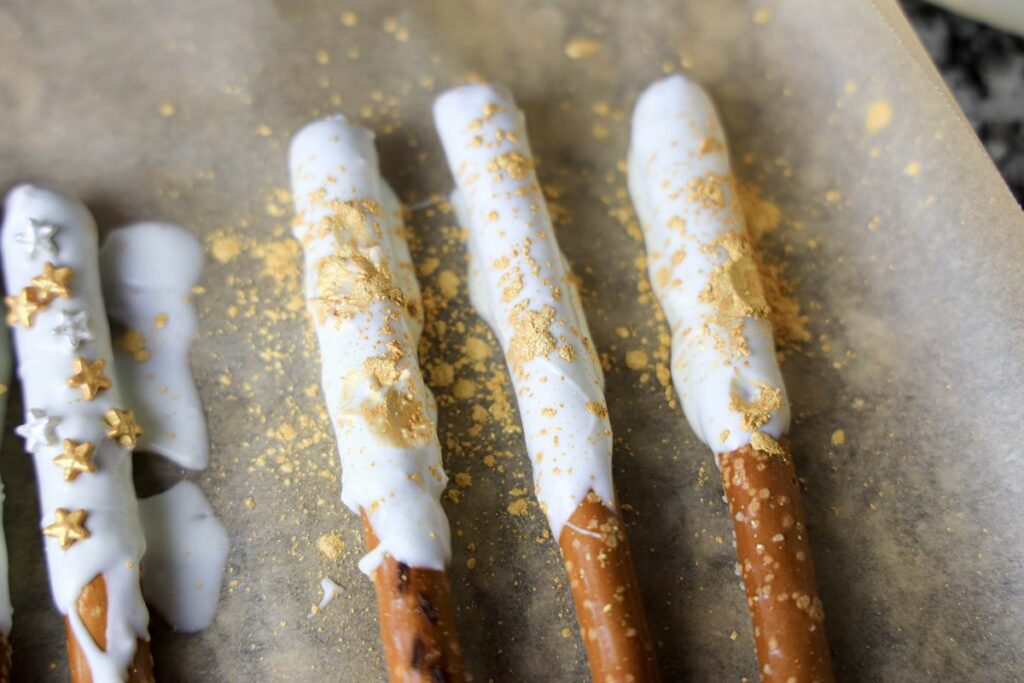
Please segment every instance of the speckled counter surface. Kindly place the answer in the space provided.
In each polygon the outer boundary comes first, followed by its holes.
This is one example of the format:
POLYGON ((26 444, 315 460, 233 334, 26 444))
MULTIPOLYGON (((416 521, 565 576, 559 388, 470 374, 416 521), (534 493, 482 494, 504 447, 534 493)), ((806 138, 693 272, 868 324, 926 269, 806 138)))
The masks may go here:
POLYGON ((1019 202, 1024 202, 1024 39, 938 8, 920 0, 902 0, 902 4, 921 40, 959 104, 967 116, 1019 202))

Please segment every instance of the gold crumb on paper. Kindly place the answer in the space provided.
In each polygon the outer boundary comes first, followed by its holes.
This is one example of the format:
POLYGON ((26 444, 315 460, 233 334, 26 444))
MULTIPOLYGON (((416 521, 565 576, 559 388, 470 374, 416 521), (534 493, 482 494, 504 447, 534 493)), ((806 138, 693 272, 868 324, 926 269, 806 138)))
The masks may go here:
POLYGON ((845 430, 841 429, 837 429, 832 433, 830 441, 832 446, 841 446, 846 443, 846 439, 845 430))
POLYGON ((319 551, 324 557, 330 560, 337 560, 343 553, 346 545, 340 535, 336 532, 331 532, 320 535, 317 539, 316 544, 319 551))
POLYGON ((569 59, 576 60, 582 60, 594 56, 601 48, 601 43, 595 39, 583 37, 577 37, 567 42, 564 48, 564 53, 569 59))
POLYGON ((885 128, 890 124, 893 114, 891 104, 887 101, 882 100, 873 102, 868 107, 864 122, 864 128, 868 134, 873 134, 885 128))
POLYGON ((734 382, 730 389, 730 399, 729 410, 741 414, 741 425, 744 430, 751 431, 758 429, 771 419, 771 412, 781 407, 783 398, 782 391, 763 382, 757 382, 759 393, 751 402, 745 399, 734 382))
POLYGON ((780 456, 785 456, 787 451, 770 435, 761 431, 755 431, 751 433, 750 440, 751 446, 757 450, 770 454, 780 456))

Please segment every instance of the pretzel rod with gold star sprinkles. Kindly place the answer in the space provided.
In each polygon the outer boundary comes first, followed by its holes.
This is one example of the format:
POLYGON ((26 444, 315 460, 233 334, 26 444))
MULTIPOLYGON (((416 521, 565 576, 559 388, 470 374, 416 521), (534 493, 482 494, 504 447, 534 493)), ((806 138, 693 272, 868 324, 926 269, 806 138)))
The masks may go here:
POLYGON ((612 434, 604 397, 604 379, 573 280, 558 245, 542 191, 536 177, 524 121, 510 93, 492 85, 466 85, 441 94, 434 106, 435 123, 457 186, 452 199, 460 224, 469 229, 470 292, 475 308, 493 330, 504 351, 511 374, 532 466, 536 494, 562 552, 594 681, 658 681, 659 674, 625 531, 612 484, 612 434))
POLYGON ((140 587, 140 561, 146 549, 133 485, 131 451, 141 430, 123 404, 112 374, 112 347, 100 288, 96 225, 85 206, 52 190, 22 184, 7 195, 1 239, 8 323, 12 326, 27 421, 16 430, 33 456, 42 512, 41 523, 51 589, 56 606, 65 617, 69 664, 72 682, 153 681, 147 614, 140 587))
POLYGON ((762 680, 766 683, 824 683, 834 680, 796 473, 786 438, 791 413, 775 351, 769 312, 738 201, 722 126, 710 98, 700 86, 677 74, 651 85, 639 98, 634 111, 628 169, 630 191, 645 235, 651 281, 672 330, 672 378, 688 420, 696 435, 714 451, 734 524, 738 562, 753 623, 762 680))
POLYGON ((368 551, 359 567, 373 579, 377 593, 381 634, 391 681, 457 682, 467 680, 456 632, 446 567, 451 555, 449 526, 439 500, 448 479, 443 471, 434 400, 423 380, 415 351, 423 323, 420 296, 407 247, 399 202, 380 175, 371 131, 349 125, 341 116, 312 122, 295 135, 290 148, 291 179, 296 211, 293 231, 305 252, 304 283, 308 307, 320 345, 323 390, 338 442, 342 471, 342 501, 363 520, 368 551))

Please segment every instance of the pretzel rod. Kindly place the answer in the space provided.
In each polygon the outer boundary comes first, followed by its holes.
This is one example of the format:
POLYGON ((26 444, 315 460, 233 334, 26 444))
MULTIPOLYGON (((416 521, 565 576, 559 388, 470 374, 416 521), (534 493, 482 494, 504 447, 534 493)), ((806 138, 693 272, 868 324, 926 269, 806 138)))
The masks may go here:
MULTIPOLYGON (((382 637, 391 681, 467 681, 455 628, 455 622, 450 585, 446 572, 409 566, 399 562, 387 554, 372 574, 376 592, 382 637)), ((379 542, 364 512, 362 516, 367 549, 372 552, 379 542)))
POLYGON ((143 676, 132 680, 152 680, 148 654, 137 645, 148 640, 148 615, 140 589, 140 562, 145 549, 132 479, 131 451, 140 431, 130 410, 124 410, 118 387, 111 379, 112 350, 99 281, 96 227, 87 209, 79 203, 44 188, 22 185, 8 193, 2 236, 2 256, 7 289, 8 319, 14 330, 27 422, 15 431, 26 439, 26 450, 33 454, 40 501, 48 571, 55 604, 67 620, 69 658, 73 661, 72 681, 123 681, 131 675, 143 676), (86 623, 104 624, 102 639, 86 623))
POLYGON ((612 435, 603 393, 604 380, 575 286, 558 244, 536 175, 521 113, 508 91, 489 85, 468 85, 445 92, 434 104, 435 122, 457 186, 452 198, 460 224, 469 228, 470 292, 475 308, 496 333, 510 368, 532 465, 536 493, 563 554, 594 681, 658 681, 657 665, 612 484, 612 435))
POLYGON ((824 613, 818 596, 794 466, 784 438, 789 426, 790 410, 767 316, 769 312, 738 201, 722 127, 710 98, 700 87, 678 74, 653 84, 639 97, 633 117, 629 169, 629 186, 645 236, 651 281, 672 329, 672 378, 687 418, 696 435, 714 450, 734 522, 738 558, 754 626, 762 680, 768 683, 822 683, 833 680, 824 626, 824 613))
POLYGON ((391 681, 465 681, 445 569, 451 555, 449 529, 439 498, 447 482, 436 431, 436 408, 417 362, 416 349, 422 325, 419 292, 405 240, 398 200, 379 174, 372 133, 336 117, 313 122, 296 134, 289 149, 295 212, 294 233, 304 247, 306 297, 320 345, 323 389, 339 445, 342 468, 342 501, 364 520, 368 552, 359 567, 374 579, 383 641, 391 681))
MULTIPOLYGON (((84 588, 77 601, 78 610, 86 629, 100 649, 106 648, 107 628, 107 606, 106 583, 102 576, 98 576, 84 588)), ((92 683, 94 679, 91 673, 86 651, 80 646, 69 619, 65 620, 70 676, 71 680, 77 683, 92 683)), ((135 654, 128 668, 126 682, 131 683, 146 683, 154 680, 153 663, 149 641, 139 639, 135 654)))

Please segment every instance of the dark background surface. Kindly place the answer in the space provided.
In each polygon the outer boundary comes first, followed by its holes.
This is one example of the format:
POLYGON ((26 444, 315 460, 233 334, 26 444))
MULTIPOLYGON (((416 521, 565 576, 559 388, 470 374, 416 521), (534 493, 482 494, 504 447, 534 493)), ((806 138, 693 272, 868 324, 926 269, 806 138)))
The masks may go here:
POLYGON ((921 0, 901 0, 902 5, 927 50, 1019 202, 1024 202, 1024 39, 932 6, 921 0))

